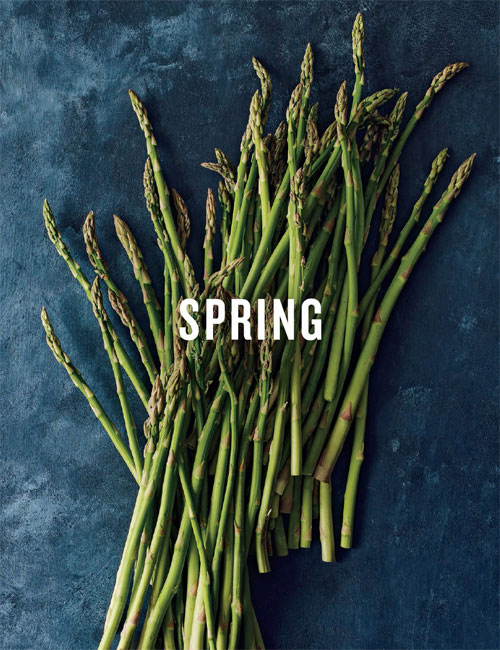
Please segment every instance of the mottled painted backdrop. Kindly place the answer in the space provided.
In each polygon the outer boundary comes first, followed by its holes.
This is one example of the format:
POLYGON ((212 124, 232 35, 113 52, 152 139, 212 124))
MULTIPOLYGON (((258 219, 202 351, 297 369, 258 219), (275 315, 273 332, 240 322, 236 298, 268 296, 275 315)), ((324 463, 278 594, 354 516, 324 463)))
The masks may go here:
MULTIPOLYGON (((129 221, 152 267, 160 261, 141 193, 145 145, 128 100, 127 88, 138 91, 150 109, 168 179, 186 198, 194 221, 190 249, 199 268, 205 188, 218 180, 198 164, 212 158, 215 145, 236 159, 250 98, 257 85, 250 58, 257 55, 271 71, 274 87, 271 125, 283 114, 307 41, 312 41, 317 59, 314 98, 321 99, 320 123, 330 122, 336 90, 345 77, 352 83, 350 31, 357 10, 365 12, 368 91, 393 84, 409 90, 409 107, 421 97, 434 73, 451 61, 466 59, 472 64, 438 96, 412 138, 402 159, 400 218, 409 212, 436 151, 449 144, 451 156, 433 197, 438 196, 455 167, 473 151, 479 153, 472 178, 408 284, 386 333, 371 385, 368 434, 359 500, 355 550, 340 553, 338 565, 322 565, 318 545, 275 563, 271 575, 253 577, 254 601, 269 648, 498 648, 498 192, 498 2, 370 2, 7 2, 0 3, 0 202, 1 364, 0 409, 2 414, 0 576, 0 636, 3 649, 90 649, 97 645, 136 491, 129 474, 83 399, 46 347, 38 313, 45 304, 65 347, 111 413, 118 416, 110 370, 89 304, 44 234, 41 210, 43 197, 49 198, 66 241, 89 274, 80 231, 84 215, 93 208, 104 253, 126 289, 135 290, 125 258, 113 235, 112 211, 129 221)), ((341 507, 342 484, 336 485, 337 503, 341 507)))

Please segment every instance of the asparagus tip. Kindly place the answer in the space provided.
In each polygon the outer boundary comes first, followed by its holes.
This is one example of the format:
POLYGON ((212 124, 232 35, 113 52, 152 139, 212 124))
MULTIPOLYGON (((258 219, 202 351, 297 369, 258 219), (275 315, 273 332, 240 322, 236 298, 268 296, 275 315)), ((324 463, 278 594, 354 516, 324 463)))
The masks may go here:
POLYGON ((336 102, 335 107, 335 119, 339 125, 345 126, 347 121, 347 84, 345 80, 344 80, 341 85, 337 94, 336 102))

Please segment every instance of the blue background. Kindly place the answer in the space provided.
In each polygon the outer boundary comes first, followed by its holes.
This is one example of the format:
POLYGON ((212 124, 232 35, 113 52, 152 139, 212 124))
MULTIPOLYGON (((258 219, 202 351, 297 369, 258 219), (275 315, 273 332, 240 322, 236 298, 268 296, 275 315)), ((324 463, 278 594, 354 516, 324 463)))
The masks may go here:
MULTIPOLYGON (((85 402, 47 349, 38 315, 45 304, 62 343, 112 415, 118 416, 111 374, 88 302, 45 236, 41 211, 43 198, 48 196, 66 241, 90 276, 80 232, 85 213, 94 208, 103 250, 125 290, 135 290, 127 262, 113 234, 112 211, 129 221, 152 267, 160 261, 141 193, 145 146, 126 92, 132 86, 148 104, 168 179, 188 201, 194 226, 189 248, 199 268, 206 187, 218 181, 198 163, 213 159, 213 146, 219 146, 235 161, 252 93, 258 85, 251 66, 251 55, 259 57, 271 72, 275 89, 269 124, 275 125, 297 80, 303 51, 310 39, 316 54, 315 98, 321 99, 320 123, 330 123, 337 86, 345 77, 352 84, 350 33, 356 11, 364 11, 366 34, 367 92, 395 84, 409 91, 409 108, 421 98, 433 74, 451 61, 467 59, 472 65, 444 89, 425 116, 403 154, 399 218, 408 213, 436 153, 449 144, 451 156, 435 193, 436 198, 459 163, 474 150, 478 155, 472 178, 433 241, 401 298, 385 336, 371 384, 366 460, 362 473, 354 551, 340 553, 337 565, 322 565, 318 545, 275 562, 271 575, 253 576, 254 600, 268 648, 498 648, 498 191, 498 4, 494 2, 150 2, 1 2, 0 63, 0 247, 1 323, 0 410, 2 417, 0 553, 0 635, 2 648, 91 648, 97 645, 136 491, 130 476, 85 402)), ((337 505, 341 506, 342 482, 337 478, 337 505)))

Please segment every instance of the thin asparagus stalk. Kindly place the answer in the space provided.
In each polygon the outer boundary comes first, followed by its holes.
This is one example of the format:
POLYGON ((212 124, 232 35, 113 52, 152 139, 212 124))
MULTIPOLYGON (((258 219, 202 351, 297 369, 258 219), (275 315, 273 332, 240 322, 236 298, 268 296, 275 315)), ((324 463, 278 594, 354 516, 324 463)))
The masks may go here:
POLYGON ((305 179, 309 180, 312 170, 313 162, 317 155, 319 148, 319 138, 317 124, 317 120, 318 104, 315 104, 311 109, 307 118, 306 127, 305 145, 304 148, 305 158, 303 166, 305 179))
POLYGON ((254 245, 254 235, 256 228, 256 223, 261 226, 261 217, 260 202, 254 190, 249 206, 244 240, 241 249, 241 255, 243 262, 235 274, 235 286, 236 296, 240 291, 249 268, 251 262, 254 245))
POLYGON ((222 209, 220 230, 221 232, 222 256, 221 265, 227 264, 227 259, 230 229, 229 216, 231 208, 231 198, 225 187, 223 182, 220 181, 218 187, 218 198, 222 209))
POLYGON ((159 205, 165 230, 168 234, 175 257, 177 269, 184 290, 188 295, 188 290, 184 270, 184 251, 180 243, 177 233, 170 203, 170 193, 162 172, 157 151, 157 144, 149 118, 145 107, 135 92, 129 89, 129 95, 133 108, 145 137, 148 156, 151 161, 156 186, 159 198, 159 205))
POLYGON ((161 320, 160 307, 153 288, 152 283, 145 264, 143 256, 135 239, 126 223, 116 215, 114 215, 114 224, 117 235, 132 265, 135 276, 141 287, 143 295, 143 300, 148 313, 151 328, 160 360, 163 356, 164 346, 164 340, 161 320))
POLYGON ((289 261, 289 283, 288 296, 294 300, 295 310, 295 337, 293 347, 292 371, 290 381, 291 446, 291 476, 300 476, 302 472, 301 391, 301 347, 299 335, 299 308, 304 286, 304 269, 305 263, 302 217, 302 207, 305 190, 303 170, 298 170, 294 175, 292 180, 289 209, 290 254, 289 261))
POLYGON ((216 212, 215 197, 211 189, 209 189, 207 194, 206 205, 206 220, 205 237, 203 245, 204 251, 204 281, 206 282, 213 272, 213 244, 216 227, 216 212))
POLYGON ((176 650, 175 636, 174 632, 175 628, 173 613, 170 607, 162 626, 164 647, 164 650, 176 650))
POLYGON ((191 226, 187 206, 184 200, 178 192, 172 187, 172 197, 176 212, 176 227, 180 244, 186 254, 187 245, 191 230, 191 226))
POLYGON ((161 361, 165 372, 173 361, 173 342, 176 334, 174 318, 179 299, 179 277, 173 253, 168 239, 168 235, 163 225, 163 220, 161 215, 159 198, 156 189, 152 164, 149 156, 146 161, 143 177, 144 193, 147 208, 152 220, 157 237, 157 243, 164 256, 164 309, 163 322, 164 352, 161 361))
POLYGON ((230 412, 229 404, 227 404, 223 414, 221 431, 219 451, 217 455, 217 462, 213 484, 212 495, 210 509, 207 532, 207 549, 211 558, 215 547, 218 530, 220 525, 220 520, 222 505, 224 494, 224 486, 228 468, 230 449, 231 435, 230 412))
POLYGON ((150 511, 147 516, 145 525, 141 536, 140 543, 134 570, 134 577, 131 592, 131 599, 136 592, 144 566, 146 555, 151 539, 151 535, 153 523, 153 517, 151 511, 150 511))
POLYGON ((297 145, 297 162, 299 159, 305 145, 306 120, 308 112, 310 93, 313 80, 313 76, 314 54, 310 43, 308 43, 305 52, 301 67, 300 83, 301 91, 301 96, 299 116, 297 127, 297 135, 296 139, 297 145))
POLYGON ((245 547, 245 532, 244 528, 245 520, 245 508, 244 504, 245 490, 245 482, 247 455, 250 440, 250 436, 259 404, 257 390, 251 396, 242 437, 234 503, 234 536, 233 559, 231 615, 231 625, 229 639, 229 649, 234 650, 238 647, 238 641, 242 622, 243 602, 243 562, 246 558, 245 547))
MULTIPOLYGON (((340 545, 344 548, 351 548, 352 540, 355 504, 360 471, 364 456, 364 439, 366 422, 369 380, 367 378, 356 414, 352 449, 344 500, 344 506, 340 545)), ((379 245, 372 261, 372 281, 377 277, 388 245, 388 238, 392 229, 396 214, 397 201, 400 172, 399 163, 394 168, 387 186, 385 201, 379 232, 379 245)), ((375 297, 366 314, 361 338, 362 344, 366 340, 375 307, 375 297)))
POLYGON ((115 381, 117 394, 119 399, 128 440, 130 451, 132 455, 137 476, 140 476, 142 471, 142 460, 137 437, 137 432, 135 422, 131 412, 127 394, 123 383, 123 379, 120 367, 114 349, 113 341, 117 335, 111 325, 103 304, 102 294, 100 288, 99 279, 97 276, 93 283, 91 291, 93 311, 101 330, 104 346, 109 358, 115 381))
POLYGON ((231 606, 233 559, 234 527, 228 526, 226 533, 226 538, 224 551, 223 576, 221 587, 221 595, 219 607, 219 614, 217 636, 217 650, 227 650, 227 642, 231 610, 231 606))
MULTIPOLYGON (((230 233, 228 247, 228 252, 226 257, 227 261, 233 261, 239 254, 247 225, 247 217, 254 188, 257 177, 257 173, 258 169, 256 156, 253 156, 245 186, 238 215, 238 221, 233 220, 230 233)), ((229 286, 229 281, 226 281, 226 285, 229 286)))
POLYGON ((187 571, 186 594, 184 626, 184 650, 189 650, 192 626, 196 599, 199 583, 199 556, 196 547, 196 543, 193 537, 190 543, 187 558, 187 571))
POLYGON ((250 108, 250 119, 249 124, 252 132, 252 136, 255 150, 255 156, 258 168, 259 180, 259 191, 263 228, 269 227, 270 203, 270 195, 268 177, 267 152, 263 140, 263 132, 262 109, 263 102, 258 90, 253 97, 250 108))
POLYGON ((231 433, 230 440, 230 452, 228 473, 221 512, 219 528, 217 534, 216 541, 212 563, 212 569, 214 585, 214 593, 218 592, 219 579, 218 581, 221 556, 223 549, 223 543, 228 516, 233 494, 233 490, 236 474, 236 466, 238 455, 238 403, 237 398, 232 381, 229 374, 223 351, 222 339, 219 339, 218 356, 223 382, 224 389, 227 393, 229 397, 230 407, 230 429, 231 433))
POLYGON ((337 393, 340 368, 345 340, 345 334, 349 304, 349 285, 347 278, 343 283, 338 312, 335 321, 335 325, 332 338, 326 376, 324 385, 323 396, 324 400, 331 402, 337 393))
MULTIPOLYGON (((313 366, 302 397, 302 406, 303 416, 309 414, 310 407, 317 392, 318 385, 326 362, 328 359, 328 349, 330 345, 333 329, 336 322, 337 309, 339 308, 344 311, 338 322, 339 329, 337 338, 340 348, 337 360, 332 362, 337 368, 340 361, 341 344, 343 340, 343 333, 345 325, 345 312, 347 305, 347 301, 342 302, 342 294, 344 287, 344 279, 346 267, 346 262, 344 257, 341 264, 338 275, 338 284, 332 297, 328 305, 328 310, 323 319, 322 337, 316 352, 313 366)), ((322 315, 326 309, 326 305, 322 304, 322 315)), ((327 291, 331 291, 330 285, 327 291)))
MULTIPOLYGON (((357 276, 358 262, 356 239, 356 228, 361 230, 362 224, 356 224, 356 217, 354 183, 352 171, 352 141, 346 137, 347 111, 346 85, 344 81, 340 88, 335 109, 335 115, 338 126, 338 136, 342 152, 342 165, 344 173, 346 192, 346 228, 344 242, 346 252, 347 266, 348 299, 342 364, 345 368, 349 367, 354 341, 354 337, 358 320, 358 280, 357 276)), ((335 393, 335 387, 327 382, 325 386, 324 396, 327 401, 332 401, 335 393)))
POLYGON ((282 359, 282 366, 276 405, 273 430, 273 440, 265 479, 262 494, 255 532, 256 536, 256 548, 259 571, 266 572, 270 570, 267 555, 267 550, 265 540, 267 533, 267 522, 270 511, 271 501, 274 491, 274 487, 279 467, 283 442, 291 366, 291 360, 293 349, 293 342, 288 341, 285 347, 282 359))
POLYGON ((272 321, 273 305, 270 295, 266 296, 265 314, 266 318, 265 335, 260 347, 260 360, 261 372, 259 378, 259 393, 260 397, 259 410, 256 427, 253 434, 253 456, 251 480, 245 529, 245 540, 246 552, 248 552, 256 518, 261 502, 261 492, 263 445, 264 433, 270 405, 269 401, 272 371, 272 353, 273 335, 271 321, 272 321))
POLYGON ((355 418, 353 443, 344 499, 343 519, 342 522, 340 546, 343 548, 352 548, 354 514, 359 476, 364 457, 364 443, 369 384, 369 379, 367 379, 362 394, 355 418))
POLYGON ((352 49, 355 72, 355 83, 353 91, 353 98, 350 117, 352 118, 355 114, 361 98, 364 84, 364 78, 365 60, 363 50, 364 32, 363 17, 361 13, 358 13, 355 20, 352 32, 352 49))
POLYGON ((214 151, 218 162, 216 163, 219 165, 220 171, 225 181, 227 189, 230 193, 234 194, 236 178, 234 167, 230 161, 227 155, 219 148, 215 148, 214 151))

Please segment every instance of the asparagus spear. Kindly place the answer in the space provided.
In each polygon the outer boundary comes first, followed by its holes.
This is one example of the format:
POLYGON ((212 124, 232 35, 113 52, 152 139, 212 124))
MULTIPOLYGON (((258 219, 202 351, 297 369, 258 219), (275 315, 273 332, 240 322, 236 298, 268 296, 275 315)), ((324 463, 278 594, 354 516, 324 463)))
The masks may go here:
POLYGON ((162 172, 157 151, 157 144, 149 118, 145 107, 138 96, 134 91, 129 90, 129 95, 133 108, 145 137, 148 156, 151 161, 157 191, 159 198, 159 204, 164 226, 170 240, 175 257, 177 269, 185 292, 188 293, 188 289, 184 272, 184 251, 180 243, 174 221, 170 201, 170 193, 162 172))
POLYGON ((353 91, 353 99, 351 109, 351 119, 355 114, 361 98, 364 84, 364 78, 365 60, 363 50, 364 32, 363 17, 361 13, 358 13, 355 19, 352 32, 352 49, 355 72, 355 83, 353 91))
POLYGON ((160 307, 153 288, 151 280, 146 267, 142 253, 130 229, 125 222, 116 215, 114 215, 114 224, 117 235, 132 265, 135 276, 141 287, 144 303, 148 313, 151 329, 159 356, 161 359, 164 351, 164 340, 161 320, 160 307))
POLYGON ((104 306, 98 278, 97 276, 93 283, 91 291, 93 310, 100 327, 103 338, 104 347, 108 355, 112 369, 116 385, 116 391, 119 398, 130 450, 132 455, 137 476, 140 476, 142 471, 142 461, 137 436, 137 432, 135 422, 130 409, 130 405, 124 385, 121 370, 114 349, 113 341, 116 337, 116 333, 109 322, 104 306))
MULTIPOLYGON (((351 548, 352 542, 354 511, 360 470, 364 457, 364 440, 367 410, 369 380, 367 378, 356 414, 352 449, 344 500, 344 506, 340 545, 344 548, 351 548)), ((382 215, 379 231, 379 244, 372 261, 372 281, 376 279, 386 252, 389 236, 395 220, 400 172, 398 163, 394 169, 387 186, 384 209, 382 215)), ((374 298, 365 316, 361 339, 362 343, 366 340, 375 307, 375 300, 374 298)))
POLYGON ((213 271, 213 245, 216 226, 216 212, 215 197, 211 189, 209 189, 207 194, 206 205, 206 220, 205 237, 203 245, 204 251, 204 281, 207 282, 213 271))

